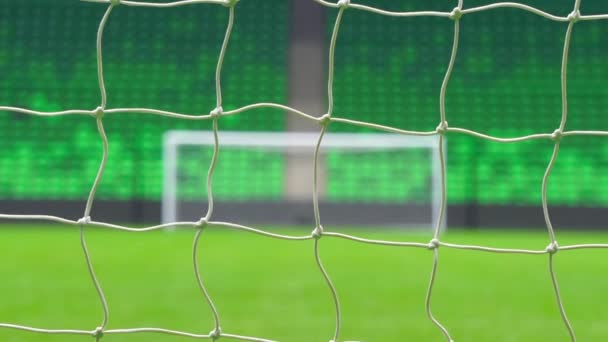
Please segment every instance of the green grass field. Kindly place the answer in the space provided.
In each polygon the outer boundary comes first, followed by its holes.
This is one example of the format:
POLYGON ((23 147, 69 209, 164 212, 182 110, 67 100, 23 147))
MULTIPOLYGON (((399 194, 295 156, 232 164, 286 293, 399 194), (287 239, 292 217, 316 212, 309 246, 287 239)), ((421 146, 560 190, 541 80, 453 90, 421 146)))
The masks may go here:
MULTIPOLYGON (((243 232, 208 229, 202 236, 200 259, 202 274, 219 310, 224 331, 284 341, 328 341, 332 336, 334 311, 329 291, 314 262, 312 241, 291 242, 271 239, 243 232)), ((456 341, 570 341, 557 309, 548 271, 548 256, 504 255, 441 248, 437 281, 432 304, 436 316, 448 327, 456 341)), ((192 231, 141 233, 111 232, 91 229, 87 235, 94 264, 108 299, 111 313, 109 328, 151 326, 207 333, 214 327, 210 312, 196 285, 191 260, 192 231)), ((340 341, 445 341, 425 316, 424 299, 432 262, 432 253, 427 250, 368 245, 326 237, 319 242, 322 258, 338 289, 343 308, 343 328, 340 341)), ((54 226, 5 226, 0 231, 0 322, 22 324, 48 328, 94 329, 102 321, 102 310, 88 275, 80 247, 78 230, 54 226)), ((560 251, 556 256, 556 268, 565 304, 580 341, 604 341, 608 335, 608 309, 604 308, 608 297, 608 251, 600 250, 560 251)), ((516 248, 543 248, 549 242, 545 232, 468 232, 452 230, 442 237, 444 241, 516 248)), ((0 329, 0 341, 92 341, 88 336, 50 336, 0 329)), ((407 233, 392 231, 351 230, 359 236, 428 242, 430 232, 407 233)), ((561 244, 608 241, 608 234, 557 232, 561 244)), ((102 341, 186 341, 190 339, 154 334, 107 336, 102 341)), ((305 232, 291 229, 283 232, 298 234, 305 232)))

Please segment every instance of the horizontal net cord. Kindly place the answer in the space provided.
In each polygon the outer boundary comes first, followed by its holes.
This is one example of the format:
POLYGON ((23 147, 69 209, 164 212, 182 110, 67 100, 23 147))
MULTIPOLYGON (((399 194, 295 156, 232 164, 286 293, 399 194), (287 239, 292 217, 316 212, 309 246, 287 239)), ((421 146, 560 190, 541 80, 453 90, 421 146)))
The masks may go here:
MULTIPOLYGON (((139 1, 117 0, 79 0, 83 2, 98 3, 104 4, 119 3, 122 5, 136 7, 167 8, 198 4, 216 4, 226 6, 230 6, 231 0, 186 0, 161 3, 154 3, 139 1)), ((479 6, 461 10, 461 15, 481 12, 501 8, 509 8, 523 10, 540 16, 553 21, 566 22, 571 19, 567 16, 560 16, 551 14, 529 5, 515 2, 499 2, 491 4, 479 6)), ((408 11, 402 12, 385 10, 371 6, 353 3, 349 3, 348 6, 350 8, 387 16, 407 17, 422 16, 432 16, 449 18, 453 16, 454 12, 430 11, 408 11)), ((579 15, 578 20, 604 20, 608 19, 608 14, 601 14, 597 15, 579 15)), ((339 4, 330 2, 323 0, 311 0, 326 7, 334 8, 338 8, 339 4)))
MULTIPOLYGON (((214 339, 213 334, 198 334, 184 331, 160 328, 153 328, 144 327, 140 328, 109 329, 103 331, 103 335, 122 335, 138 333, 152 333, 185 337, 188 337, 198 339, 214 339)), ((38 328, 22 325, 0 323, 0 328, 10 329, 42 334, 65 335, 87 335, 95 337, 99 335, 99 329, 93 330, 61 329, 50 329, 38 328)), ((223 337, 246 341, 263 342, 276 342, 272 340, 228 333, 222 333, 223 337)))
POLYGON ((425 309, 428 317, 443 334, 447 341, 453 341, 448 331, 431 312, 432 293, 437 272, 440 247, 497 253, 528 254, 549 254, 549 270, 560 314, 572 341, 576 341, 576 336, 566 314, 553 266, 554 254, 558 251, 603 248, 608 248, 608 244, 582 244, 563 246, 558 245, 549 214, 547 195, 548 180, 558 155, 561 139, 565 136, 607 136, 608 131, 564 131, 568 114, 567 99, 567 73, 568 51, 574 24, 582 20, 599 20, 608 19, 608 14, 590 15, 580 15, 581 0, 575 0, 573 11, 566 17, 554 15, 524 4, 509 2, 503 2, 465 9, 461 0, 451 12, 420 11, 416 12, 392 12, 343 0, 333 3, 322 0, 311 0, 322 5, 338 9, 329 50, 328 79, 328 111, 324 116, 317 117, 281 104, 267 103, 257 103, 229 111, 222 111, 221 70, 234 22, 234 8, 238 0, 189 0, 161 3, 154 3, 119 0, 81 0, 109 5, 100 23, 97 35, 97 66, 101 105, 94 110, 72 110, 57 112, 43 112, 13 107, 0 107, 0 111, 9 111, 39 116, 88 115, 95 117, 99 135, 104 146, 100 166, 86 202, 83 218, 77 221, 46 215, 0 215, 0 219, 29 220, 43 220, 80 227, 82 247, 88 270, 103 308, 103 323, 94 330, 51 330, 1 323, 0 327, 43 333, 87 334, 99 341, 105 333, 118 334, 155 332, 215 340, 222 336, 251 341, 272 341, 258 338, 227 334, 221 331, 219 314, 204 285, 198 265, 198 247, 203 228, 215 226, 245 231, 269 237, 287 240, 314 240, 314 256, 321 273, 331 293, 335 308, 336 322, 332 342, 338 342, 341 323, 340 303, 337 292, 322 262, 319 251, 320 237, 325 236, 339 238, 370 244, 431 249, 433 253, 433 262, 425 302, 425 309), (471 135, 483 139, 504 143, 541 139, 554 140, 554 150, 542 181, 542 207, 551 243, 543 250, 509 249, 482 246, 454 244, 440 241, 439 234, 444 215, 447 200, 445 183, 446 167, 443 153, 439 153, 442 181, 442 194, 439 220, 430 243, 390 241, 367 239, 340 233, 326 232, 321 224, 317 184, 319 151, 328 125, 333 122, 341 123, 389 132, 414 135, 439 135, 439 150, 443 151, 446 133, 452 132, 471 135), (446 91, 457 55, 458 47, 460 18, 465 14, 475 13, 498 8, 513 8, 529 12, 553 21, 568 22, 562 59, 561 78, 562 117, 559 128, 552 133, 542 133, 510 138, 501 138, 462 128, 448 128, 445 106, 446 91), (440 123, 435 131, 408 131, 393 127, 342 118, 333 117, 333 86, 335 49, 341 20, 347 7, 388 16, 412 17, 417 16, 431 16, 444 17, 454 20, 454 36, 451 56, 441 88, 440 97, 440 123), (189 115, 155 109, 138 108, 106 109, 107 99, 103 75, 102 48, 103 31, 113 9, 120 4, 128 6, 164 8, 197 4, 217 4, 230 8, 230 14, 216 69, 216 107, 207 115, 189 115), (214 152, 207 176, 208 201, 209 205, 207 213, 199 222, 182 222, 139 228, 132 228, 106 223, 91 221, 90 214, 97 189, 104 173, 108 156, 108 140, 103 127, 104 114, 115 114, 123 112, 157 115, 179 119, 202 120, 213 120, 214 152), (221 116, 238 114, 256 108, 276 108, 315 121, 321 125, 321 130, 315 149, 313 187, 313 205, 316 227, 309 236, 291 236, 272 233, 238 224, 211 221, 213 209, 212 179, 219 153, 218 122, 221 116), (192 250, 194 271, 201 291, 214 316, 214 328, 207 336, 157 328, 106 329, 110 315, 109 309, 103 292, 94 270, 86 244, 85 229, 93 226, 132 232, 143 232, 173 227, 197 229, 192 250))
MULTIPOLYGON (((407 11, 403 12, 386 10, 366 5, 358 4, 350 2, 347 6, 353 9, 369 12, 386 16, 401 17, 438 17, 451 18, 462 15, 482 12, 502 8, 508 8, 522 10, 542 17, 554 21, 563 22, 567 22, 573 19, 571 15, 565 16, 554 15, 529 5, 515 2, 500 2, 466 9, 462 9, 457 12, 427 11, 407 11)), ((579 14, 575 20, 604 20, 608 19, 608 14, 582 15, 579 14)), ((326 7, 335 8, 339 8, 339 4, 321 0, 311 0, 326 7)))
POLYGON ((110 4, 119 4, 127 6, 138 7, 166 8, 175 7, 198 4, 217 4, 221 5, 226 6, 230 5, 230 0, 185 0, 163 3, 154 3, 139 1, 117 0, 79 0, 85 2, 95 3, 110 4))
POLYGON ((232 110, 203 115, 184 114, 168 111, 145 108, 119 108, 103 110, 71 110, 51 112, 46 112, 14 107, 0 107, 0 111, 5 111, 30 115, 47 117, 75 115, 94 116, 110 114, 135 114, 154 115, 178 119, 207 121, 212 120, 220 116, 232 116, 256 109, 267 108, 283 110, 320 124, 328 123, 339 123, 362 127, 384 132, 415 136, 432 136, 444 133, 454 133, 472 136, 490 141, 505 143, 513 143, 534 140, 556 140, 564 137, 583 136, 608 136, 608 131, 596 130, 567 130, 561 131, 557 130, 551 133, 537 133, 512 137, 500 137, 469 129, 457 127, 442 127, 429 131, 412 131, 370 122, 366 122, 339 117, 318 117, 284 105, 272 103, 255 103, 232 110))
MULTIPOLYGON (((202 222, 175 222, 144 227, 130 227, 91 220, 84 224, 88 226, 101 229, 119 231, 130 233, 142 233, 172 229, 196 229, 201 228, 202 222)), ((240 231, 244 231, 259 235, 277 239, 296 241, 310 240, 316 237, 312 234, 304 235, 290 235, 273 233, 265 230, 244 225, 218 221, 210 221, 203 224, 205 228, 222 228, 240 231)), ((322 235, 328 237, 350 240, 367 244, 401 247, 431 248, 432 243, 392 240, 385 240, 365 238, 343 233, 324 230, 322 235)), ((437 239, 438 246, 454 249, 459 249, 486 252, 501 253, 524 254, 545 254, 549 252, 545 249, 515 249, 487 246, 451 243, 437 239)), ((0 219, 11 220, 44 221, 77 227, 81 226, 81 220, 76 221, 54 216, 38 215, 8 215, 0 214, 0 219)), ((608 243, 586 243, 560 246, 556 249, 560 251, 583 249, 597 249, 608 248, 608 243)))

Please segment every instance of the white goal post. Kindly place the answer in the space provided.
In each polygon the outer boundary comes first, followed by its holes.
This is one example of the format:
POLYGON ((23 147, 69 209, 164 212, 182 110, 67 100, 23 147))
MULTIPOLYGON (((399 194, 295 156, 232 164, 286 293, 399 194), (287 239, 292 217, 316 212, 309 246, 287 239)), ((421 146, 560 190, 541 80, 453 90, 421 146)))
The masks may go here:
MULTIPOLYGON (((411 136, 398 134, 376 133, 327 133, 324 138, 320 153, 324 154, 330 151, 367 153, 386 152, 396 157, 400 154, 404 154, 404 150, 428 150, 428 177, 430 196, 428 203, 430 216, 425 224, 419 224, 415 227, 434 228, 439 219, 442 192, 439 141, 437 136, 411 136)), ((202 148, 212 149, 215 143, 213 131, 189 131, 175 130, 165 133, 163 144, 163 176, 162 219, 163 223, 176 222, 185 220, 179 214, 179 206, 178 189, 180 188, 179 179, 180 148, 198 146, 202 148)), ((246 149, 270 151, 292 155, 306 155, 312 158, 318 136, 317 132, 251 132, 221 131, 219 138, 222 151, 230 149, 246 149)), ((312 198, 312 188, 308 189, 310 182, 298 179, 306 188, 305 198, 312 198)), ((407 217, 403 217, 404 221, 395 223, 399 226, 415 226, 406 222, 407 217)), ((399 179, 391 179, 395 184, 406 181, 405 177, 399 179)), ((303 171, 313 172, 312 168, 303 171)), ((446 220, 441 224, 444 229, 446 220)), ((288 167, 282 172, 289 172, 288 167)), ((205 184, 200 183, 201 190, 205 184)))

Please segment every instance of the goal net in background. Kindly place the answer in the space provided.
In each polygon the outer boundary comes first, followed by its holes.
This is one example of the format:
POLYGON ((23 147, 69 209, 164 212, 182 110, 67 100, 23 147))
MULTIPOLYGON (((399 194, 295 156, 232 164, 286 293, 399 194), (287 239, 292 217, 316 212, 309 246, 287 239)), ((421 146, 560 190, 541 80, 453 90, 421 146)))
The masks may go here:
MULTIPOLYGON (((228 228, 252 232, 270 237, 287 240, 309 240, 314 246, 314 257, 327 286, 335 307, 335 330, 331 340, 337 342, 340 338, 341 314, 338 293, 322 263, 319 250, 324 238, 343 238, 358 242, 396 247, 429 249, 434 259, 425 305, 429 318, 442 332, 448 341, 452 340, 449 331, 432 313, 433 287, 441 248, 452 248, 497 253, 530 254, 547 257, 557 304, 572 341, 576 340, 574 330, 568 320, 553 267, 555 252, 586 248, 608 248, 606 244, 592 244, 559 246, 550 219, 547 192, 548 183, 561 146, 572 136, 605 136, 608 132, 600 130, 568 130, 566 125, 568 117, 567 70, 570 44, 576 22, 608 19, 608 15, 581 15, 581 0, 576 0, 569 15, 554 15, 530 6, 514 3, 495 3, 474 7, 465 7, 461 0, 452 11, 433 11, 409 12, 389 11, 344 0, 334 3, 318 0, 313 1, 336 10, 336 15, 329 48, 328 81, 328 110, 324 113, 307 113, 275 103, 256 103, 233 109, 223 110, 222 69, 234 22, 236 1, 206 0, 187 0, 170 3, 153 3, 112 0, 89 0, 108 6, 99 26, 97 41, 97 64, 100 101, 95 109, 42 112, 31 109, 3 106, 0 111, 39 116, 91 116, 96 123, 103 147, 101 163, 86 203, 82 217, 76 220, 44 215, 22 215, 2 214, 0 218, 8 220, 43 220, 81 227, 82 246, 90 274, 104 308, 103 320, 96 329, 45 329, 9 323, 0 323, 0 327, 40 333, 92 335, 99 341, 105 335, 151 332, 173 334, 187 337, 216 339, 222 337, 253 341, 269 341, 263 338, 244 336, 221 330, 220 316, 204 286, 204 280, 199 273, 196 256, 202 230, 209 228, 228 228), (451 115, 446 110, 446 94, 458 52, 462 17, 480 15, 500 8, 511 8, 528 12, 542 18, 561 23, 566 27, 561 64, 561 121, 557 119, 551 130, 511 137, 499 137, 472 130, 465 126, 448 125, 451 115), (410 136, 438 136, 437 144, 442 186, 439 219, 427 243, 400 241, 371 240, 334 232, 323 228, 323 213, 319 206, 319 156, 328 129, 335 125, 349 125, 410 136), (227 28, 216 66, 215 75, 216 102, 209 114, 201 115, 172 112, 150 108, 109 108, 104 78, 102 53, 104 29, 111 20, 113 13, 127 7, 169 7, 201 4, 225 6, 229 12, 227 28), (384 16, 407 17, 435 17, 453 21, 454 31, 451 54, 447 62, 445 77, 439 90, 439 113, 436 117, 437 128, 423 131, 349 119, 347 113, 334 112, 334 70, 341 66, 335 59, 335 51, 342 19, 356 11, 365 11, 384 16), (207 185, 209 207, 199 220, 191 222, 177 222, 144 228, 131 228, 111 223, 97 222, 90 214, 107 164, 111 139, 107 138, 103 123, 122 113, 161 116, 177 120, 212 121, 214 136, 214 149, 209 165, 207 185), (248 110, 261 108, 281 109, 319 124, 320 130, 314 147, 312 202, 315 223, 310 234, 299 236, 280 235, 247 226, 245 222, 219 222, 214 220, 213 180, 218 162, 221 158, 221 122, 232 116, 246 116, 248 110), (554 149, 539 190, 548 233, 548 246, 532 250, 488 247, 447 243, 438 239, 447 200, 446 183, 446 162, 442 152, 446 133, 472 136, 479 139, 505 143, 517 143, 530 140, 543 140, 552 142, 554 149), (195 273, 202 292, 214 314, 215 324, 210 333, 205 335, 159 328, 138 328, 108 329, 107 325, 111 310, 107 304, 87 251, 85 233, 90 226, 141 233, 175 226, 194 229, 196 233, 193 253, 195 273)), ((390 109, 376 108, 380 111, 390 109)))
MULTIPOLYGON (((439 150, 436 136, 419 137, 413 136, 364 133, 328 133, 321 147, 319 160, 318 183, 320 206, 326 211, 324 222, 333 226, 342 226, 431 228, 437 225, 441 198, 441 173, 438 154, 439 150)), ((235 132, 222 132, 221 142, 223 163, 219 163, 214 183, 214 199, 218 203, 215 216, 224 221, 291 226, 309 226, 315 223, 310 207, 310 185, 313 180, 313 170, 307 167, 313 160, 313 150, 318 137, 315 133, 235 132)), ((207 177, 200 171, 210 164, 213 154, 214 138, 212 132, 183 131, 170 131, 164 138, 164 187, 162 205, 162 223, 198 220, 201 209, 208 206, 208 192, 199 190, 207 177)))

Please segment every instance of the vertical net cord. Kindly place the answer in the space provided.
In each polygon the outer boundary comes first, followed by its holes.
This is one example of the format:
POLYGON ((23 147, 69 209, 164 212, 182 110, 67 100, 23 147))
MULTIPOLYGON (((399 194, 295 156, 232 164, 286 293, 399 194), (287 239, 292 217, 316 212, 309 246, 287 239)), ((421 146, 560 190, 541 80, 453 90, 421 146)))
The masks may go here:
POLYGON ((319 158, 322 141, 331 120, 331 116, 333 112, 334 104, 333 90, 335 61, 335 50, 340 26, 346 5, 339 8, 334 26, 330 43, 329 54, 328 79, 327 92, 328 90, 328 109, 326 114, 320 119, 321 129, 319 137, 314 151, 313 174, 313 205, 315 221, 315 228, 312 234, 314 238, 314 254, 317 265, 326 283, 329 288, 333 299, 335 310, 335 327, 333 337, 329 342, 338 342, 341 325, 341 314, 340 303, 337 291, 333 283, 322 262, 319 251, 319 240, 323 233, 323 229, 320 218, 318 182, 319 164, 319 158))
POLYGON ((94 269, 86 241, 85 230, 85 225, 90 223, 90 214, 96 193, 103 176, 108 159, 109 147, 107 136, 104 129, 103 122, 104 111, 107 105, 107 94, 104 81, 103 66, 102 44, 104 29, 115 5, 111 3, 104 14, 100 23, 97 34, 96 47, 96 52, 97 68, 99 87, 101 98, 101 105, 95 112, 98 131, 103 143, 103 153, 101 162, 98 171, 87 200, 84 215, 80 221, 80 240, 85 259, 90 277, 98 294, 103 310, 103 319, 101 325, 93 331, 96 342, 101 339, 109 321, 109 307, 102 288, 94 269))
POLYGON ((438 250, 439 246, 438 233, 443 221, 446 201, 445 161, 443 148, 444 144, 444 137, 442 133, 439 138, 439 148, 440 150, 439 155, 442 172, 442 192, 441 207, 438 221, 435 229, 434 236, 429 245, 429 247, 433 252, 433 262, 427 291, 425 299, 425 309, 427 316, 436 327, 440 329, 445 338, 450 342, 453 341, 447 329, 435 317, 432 312, 431 304, 432 294, 434 287, 438 265, 439 259, 439 255, 438 250))
POLYGON ((222 114, 222 103, 221 78, 222 68, 234 24, 235 11, 234 7, 236 2, 230 4, 228 22, 223 42, 221 47, 216 70, 215 82, 216 88, 216 108, 211 112, 213 116, 213 125, 214 147, 212 159, 208 170, 206 183, 208 195, 208 209, 205 217, 199 221, 199 225, 194 238, 192 254, 194 271, 197 283, 202 293, 212 312, 214 320, 214 328, 210 333, 210 337, 214 340, 218 339, 221 335, 221 324, 218 311, 204 283, 200 270, 198 259, 199 243, 203 230, 207 225, 213 214, 214 204, 212 181, 220 151, 219 144, 219 127, 218 122, 219 118, 222 114))
POLYGON ((441 86, 440 95, 440 123, 437 128, 439 149, 439 155, 441 174, 441 201, 439 215, 429 248, 433 251, 433 263, 426 296, 425 299, 425 309, 427 316, 431 321, 441 332, 448 342, 453 341, 449 332, 439 321, 433 314, 431 305, 432 295, 436 277, 439 260, 439 233, 444 221, 447 202, 447 177, 446 164, 444 152, 445 136, 448 126, 446 119, 446 111, 445 100, 448 86, 454 67, 459 45, 460 27, 460 19, 462 14, 463 0, 459 0, 457 6, 450 14, 450 18, 454 20, 454 28, 453 43, 450 60, 441 86))
POLYGON ((546 250, 549 252, 549 271, 555 295, 556 300, 561 317, 567 329, 572 342, 576 342, 577 338, 573 327, 568 317, 562 300, 559 286, 556 274, 554 270, 554 255, 559 249, 559 247, 551 220, 548 208, 547 191, 549 178, 557 159, 560 147, 560 142, 563 135, 568 116, 567 72, 568 66, 569 49, 574 25, 580 18, 580 10, 581 0, 575 0, 573 11, 568 17, 569 23, 565 35, 562 59, 561 72, 561 89, 562 113, 559 128, 553 133, 554 149, 542 181, 542 205, 544 217, 550 239, 550 243, 546 250))

